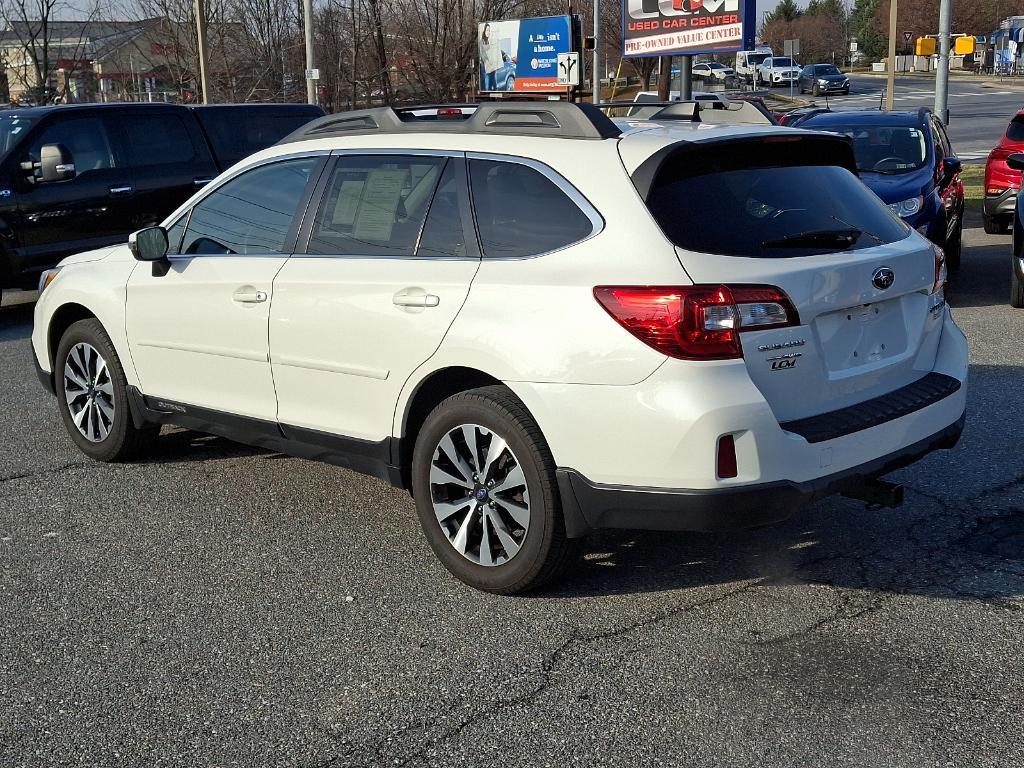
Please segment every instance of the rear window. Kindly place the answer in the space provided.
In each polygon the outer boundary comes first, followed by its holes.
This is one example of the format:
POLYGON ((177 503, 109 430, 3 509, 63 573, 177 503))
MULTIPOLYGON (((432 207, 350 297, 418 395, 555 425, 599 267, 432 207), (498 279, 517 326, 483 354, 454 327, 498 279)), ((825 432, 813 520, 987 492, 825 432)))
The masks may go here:
POLYGON ((1006 134, 1006 138, 1012 141, 1024 141, 1024 116, 1020 116, 1014 118, 1009 125, 1006 134))
POLYGON ((902 240, 911 231, 847 169, 831 163, 824 148, 801 147, 795 142, 772 144, 749 142, 727 147, 717 146, 677 151, 664 162, 654 178, 647 200, 648 208, 667 237, 679 247, 698 252, 757 258, 782 258, 861 249, 902 240))
POLYGON ((260 150, 265 149, 308 122, 322 115, 319 110, 287 110, 279 111, 248 108, 247 107, 197 108, 196 113, 210 139, 215 154, 223 167, 229 166, 260 150))

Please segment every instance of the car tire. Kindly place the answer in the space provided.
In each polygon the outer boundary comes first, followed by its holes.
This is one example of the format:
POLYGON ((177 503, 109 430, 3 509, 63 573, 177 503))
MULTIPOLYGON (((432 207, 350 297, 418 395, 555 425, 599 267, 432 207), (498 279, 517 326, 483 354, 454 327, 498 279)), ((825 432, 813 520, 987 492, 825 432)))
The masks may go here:
POLYGON ((1024 308, 1024 281, 1018 276, 1016 267, 1013 261, 1018 258, 1015 254, 1011 259, 1010 269, 1011 273, 1010 278, 1010 306, 1014 308, 1024 308))
POLYGON ((54 364, 55 393, 61 417, 72 440, 83 453, 95 460, 106 462, 130 461, 146 454, 152 447, 159 433, 159 425, 135 426, 129 406, 127 383, 119 357, 108 335, 97 319, 86 319, 74 323, 64 333, 58 346, 54 364))
POLYGON ((505 87, 505 91, 515 91, 515 77, 509 77, 506 81, 505 87))
POLYGON ((947 239, 944 249, 947 269, 950 273, 960 270, 962 249, 962 222, 959 222, 952 236, 947 239))
POLYGON ((983 215, 983 225, 984 231, 988 234, 997 235, 1006 234, 1009 227, 1005 217, 1001 216, 997 216, 991 217, 983 215))
POLYGON ((850 91, 849 87, 846 87, 840 92, 844 95, 849 95, 850 91))
POLYGON ((449 572, 471 587, 498 594, 515 594, 540 587, 561 575, 578 550, 578 541, 567 538, 555 473, 555 464, 542 432, 523 404, 504 386, 490 386, 457 394, 444 400, 429 414, 416 439, 412 463, 412 488, 418 515, 428 543, 449 572), (504 442, 494 455, 495 438, 504 442))
POLYGON ((820 94, 820 89, 817 83, 814 83, 811 88, 811 92, 814 97, 818 97, 820 94))

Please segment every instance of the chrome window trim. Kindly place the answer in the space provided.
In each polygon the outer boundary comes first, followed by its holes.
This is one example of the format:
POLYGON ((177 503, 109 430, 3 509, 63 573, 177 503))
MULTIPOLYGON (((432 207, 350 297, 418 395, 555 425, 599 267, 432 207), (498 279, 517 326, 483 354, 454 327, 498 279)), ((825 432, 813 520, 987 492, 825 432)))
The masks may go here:
MULTIPOLYGON (((219 177, 205 186, 198 197, 190 198, 184 211, 180 209, 171 215, 167 220, 173 220, 171 224, 161 224, 167 231, 183 217, 190 218, 195 207, 202 203, 209 196, 231 181, 250 171, 277 163, 291 160, 323 157, 331 154, 331 150, 315 150, 313 151, 293 152, 254 162, 239 168, 229 176, 219 177)), ((172 262, 200 258, 287 258, 292 254, 286 253, 253 253, 249 254, 168 254, 167 259, 172 262)), ((179 246, 188 232, 188 221, 186 223, 179 246)))
MULTIPOLYGON (((481 160, 519 164, 541 173, 569 198, 591 222, 592 230, 587 236, 550 251, 522 256, 486 256, 481 243, 481 261, 512 261, 538 258, 576 246, 589 240, 601 233, 605 226, 605 221, 599 212, 579 190, 553 168, 539 161, 521 156, 479 152, 466 152, 467 160, 481 160)), ((467 177, 470 183, 470 199, 473 200, 471 174, 467 168, 467 177)), ((474 206, 473 216, 479 238, 479 227, 474 206)))

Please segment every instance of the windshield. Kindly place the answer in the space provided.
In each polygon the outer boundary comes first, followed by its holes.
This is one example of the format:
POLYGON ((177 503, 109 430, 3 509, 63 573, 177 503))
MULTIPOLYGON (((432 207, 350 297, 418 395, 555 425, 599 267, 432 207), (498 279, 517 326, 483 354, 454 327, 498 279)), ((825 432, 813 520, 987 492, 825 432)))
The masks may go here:
POLYGON ((793 66, 792 58, 784 57, 777 57, 773 59, 772 66, 793 66))
POLYGON ((746 58, 747 58, 748 65, 757 65, 761 64, 764 60, 770 56, 770 54, 748 54, 746 58))
POLYGON ((659 169, 647 198, 647 206, 666 236, 676 245, 688 250, 722 255, 759 258, 783 258, 858 250, 903 239, 912 231, 892 215, 891 211, 846 168, 832 164, 837 156, 831 144, 738 142, 730 145, 727 152, 715 147, 680 151, 667 159, 659 169))
POLYGON ((724 64, 717 62, 713 62, 706 65, 713 69, 726 69, 726 66, 724 64))
POLYGON ((5 155, 18 144, 31 125, 35 122, 33 118, 29 118, 21 115, 8 115, 4 116, 0 116, 0 157, 5 155))
POLYGON ((926 159, 926 143, 924 133, 917 128, 902 126, 855 125, 857 126, 828 126, 823 128, 829 131, 844 134, 852 139, 858 170, 878 173, 895 174, 910 172, 924 166, 926 159))
POLYGON ((816 74, 821 76, 826 75, 842 75, 841 71, 834 65, 819 65, 816 69, 816 74))

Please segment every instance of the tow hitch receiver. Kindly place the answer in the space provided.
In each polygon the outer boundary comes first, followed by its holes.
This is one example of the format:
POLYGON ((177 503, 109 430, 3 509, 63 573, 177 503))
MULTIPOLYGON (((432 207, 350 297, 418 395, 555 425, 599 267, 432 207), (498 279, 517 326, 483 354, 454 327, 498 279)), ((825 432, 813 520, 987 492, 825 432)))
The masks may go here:
POLYGON ((872 509, 887 508, 896 508, 903 504, 904 496, 904 489, 902 485, 893 483, 877 478, 865 478, 844 488, 841 492, 842 496, 863 501, 867 507, 872 509))

